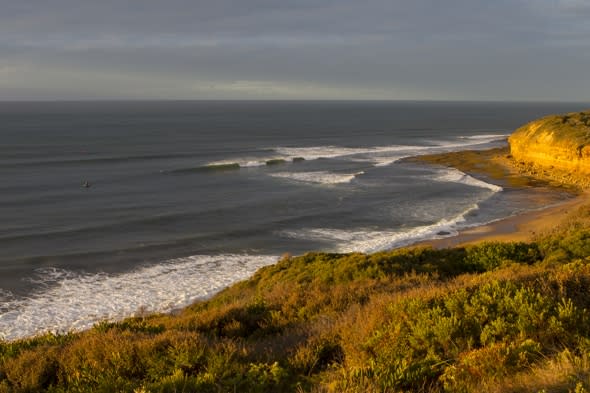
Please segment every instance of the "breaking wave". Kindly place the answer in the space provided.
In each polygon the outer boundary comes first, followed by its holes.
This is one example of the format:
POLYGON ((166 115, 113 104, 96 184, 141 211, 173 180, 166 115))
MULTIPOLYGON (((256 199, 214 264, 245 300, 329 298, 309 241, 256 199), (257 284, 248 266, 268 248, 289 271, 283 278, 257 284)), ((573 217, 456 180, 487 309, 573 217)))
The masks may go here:
POLYGON ((0 339, 12 340, 47 332, 61 333, 86 329, 103 320, 116 321, 140 312, 170 312, 186 306, 197 300, 206 298, 235 282, 247 278, 260 268, 278 261, 278 256, 262 255, 242 255, 230 254, 212 256, 208 255, 199 255, 171 260, 124 274, 112 275, 104 273, 88 274, 81 274, 62 269, 46 268, 37 270, 33 282, 42 289, 28 297, 19 299, 6 291, 0 292, 2 303, 0 310, 0 339))
POLYGON ((345 147, 332 145, 303 147, 277 147, 271 148, 269 154, 263 157, 246 157, 209 162, 202 166, 191 168, 182 168, 170 171, 172 173, 195 172, 238 169, 269 166, 322 159, 338 159, 343 158, 353 161, 369 162, 376 166, 387 166, 405 157, 450 151, 475 147, 504 139, 507 135, 492 134, 460 137, 458 141, 432 141, 430 145, 398 145, 363 147, 345 147))
POLYGON ((456 235, 459 229, 465 227, 460 224, 465 223, 467 215, 479 209, 478 204, 473 204, 463 212, 453 217, 441 220, 431 225, 426 225, 398 231, 355 229, 357 230, 348 230, 324 228, 316 228, 293 231, 281 231, 281 236, 292 238, 336 243, 335 252, 362 252, 369 253, 391 249, 408 245, 422 240, 442 238, 456 235))
POLYGON ((282 172, 270 174, 273 177, 283 178, 300 182, 316 184, 342 184, 349 183, 358 176, 359 176, 365 173, 362 171, 352 174, 340 173, 336 173, 324 171, 316 171, 312 172, 282 172))
POLYGON ((448 168, 441 171, 433 177, 433 180, 443 182, 448 182, 459 183, 475 187, 483 188, 488 189, 494 192, 500 192, 504 189, 502 187, 497 185, 491 184, 475 178, 466 174, 461 171, 454 168, 448 168))

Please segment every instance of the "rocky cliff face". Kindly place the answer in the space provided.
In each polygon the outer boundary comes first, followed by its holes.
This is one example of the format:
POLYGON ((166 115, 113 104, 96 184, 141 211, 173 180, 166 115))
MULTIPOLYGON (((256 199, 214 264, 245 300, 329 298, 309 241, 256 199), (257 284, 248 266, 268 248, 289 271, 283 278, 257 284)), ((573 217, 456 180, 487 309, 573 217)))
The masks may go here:
POLYGON ((548 116, 531 122, 518 129, 510 136, 509 141, 511 153, 515 160, 522 164, 529 164, 546 170, 555 168, 559 170, 571 172, 583 176, 590 175, 590 111, 548 116))

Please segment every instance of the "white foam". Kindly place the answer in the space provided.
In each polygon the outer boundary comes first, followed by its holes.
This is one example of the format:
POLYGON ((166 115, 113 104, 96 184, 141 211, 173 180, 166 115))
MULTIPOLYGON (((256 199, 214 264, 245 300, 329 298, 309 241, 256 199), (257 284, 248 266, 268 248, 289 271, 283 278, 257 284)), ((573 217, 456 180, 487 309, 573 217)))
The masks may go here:
POLYGON ((465 137, 458 142, 438 141, 432 141, 433 144, 428 146, 400 146, 376 148, 374 153, 371 158, 376 167, 388 166, 406 157, 416 156, 430 154, 443 153, 471 148, 476 148, 483 147, 489 143, 502 139, 497 135, 489 135, 485 136, 465 137))
POLYGON ((461 137, 467 139, 476 140, 481 139, 479 140, 497 141, 502 140, 508 137, 511 134, 484 134, 480 135, 476 135, 468 136, 461 137))
POLYGON ((376 148, 356 148, 332 146, 316 146, 314 147, 278 147, 274 149, 277 153, 289 158, 301 157, 307 160, 313 160, 323 158, 334 158, 367 153, 374 152, 376 148))
POLYGON ((240 167, 256 167, 266 165, 266 161, 249 160, 247 161, 242 161, 238 163, 240 167))
POLYGON ((411 156, 452 151, 475 147, 504 139, 508 136, 501 134, 488 134, 486 135, 460 136, 454 141, 431 141, 432 145, 428 146, 421 145, 394 145, 363 147, 347 147, 330 145, 302 147, 274 147, 272 153, 264 157, 245 157, 209 162, 207 166, 239 165, 241 168, 266 166, 268 161, 279 160, 290 162, 297 158, 302 158, 308 161, 323 159, 345 158, 350 160, 371 162, 378 166, 387 166, 403 158, 411 156))
POLYGON ((324 171, 316 171, 312 172, 280 172, 271 174, 270 176, 275 177, 283 178, 300 182, 319 184, 340 184, 349 183, 358 176, 363 174, 363 171, 351 174, 336 173, 324 171))
POLYGON ((443 219, 431 225, 416 227, 406 230, 395 231, 373 230, 368 229, 346 230, 326 228, 317 228, 294 231, 282 231, 281 235, 292 238, 319 241, 325 241, 337 244, 335 251, 340 252, 359 252, 370 253, 400 247, 414 243, 420 240, 441 238, 456 235, 460 225, 464 223, 466 215, 478 209, 479 205, 475 204, 453 218, 443 219))
POLYGON ((106 320, 116 321, 133 315, 140 310, 148 312, 169 312, 188 305, 197 300, 206 298, 235 282, 248 277, 261 267, 278 261, 278 256, 260 256, 228 254, 213 256, 194 256, 172 260, 153 266, 145 267, 129 273, 113 275, 103 273, 93 274, 79 274, 69 271, 57 269, 40 269, 34 282, 46 288, 25 299, 17 299, 6 293, 2 293, 3 306, 0 310, 0 339, 13 340, 49 331, 57 333, 87 329, 99 321, 106 320))
POLYGON ((250 158, 243 158, 235 160, 223 160, 210 162, 205 165, 207 167, 213 167, 231 165, 238 165, 243 168, 246 167, 255 167, 262 166, 266 165, 266 160, 261 160, 250 158))
POLYGON ((425 154, 437 148, 437 146, 392 145, 387 146, 378 146, 362 148, 351 148, 331 146, 324 146, 297 148, 276 148, 276 151, 286 155, 287 159, 292 159, 296 157, 301 157, 307 160, 312 160, 324 158, 330 159, 339 158, 357 162, 368 162, 378 166, 386 166, 403 158, 416 155, 425 154))
POLYGON ((454 168, 448 168, 440 171, 433 178, 433 180, 444 182, 449 182, 465 184, 471 186, 488 189, 494 192, 499 192, 504 189, 500 186, 492 184, 474 178, 466 174, 461 171, 454 168))
POLYGON ((396 145, 378 146, 357 148, 333 146, 293 147, 277 147, 274 149, 278 154, 283 156, 287 159, 291 159, 295 157, 301 157, 307 160, 312 160, 322 158, 346 158, 354 160, 365 160, 374 162, 378 166, 385 166, 406 157, 411 156, 441 152, 445 152, 474 147, 505 139, 509 135, 499 134, 488 134, 486 135, 479 135, 458 137, 456 141, 432 141, 430 146, 418 145, 396 145))
POLYGON ((411 152, 407 152, 409 153, 401 155, 383 156, 377 156, 373 158, 373 162, 376 167, 381 167, 388 166, 406 157, 408 157, 414 155, 419 155, 417 154, 411 154, 411 152))

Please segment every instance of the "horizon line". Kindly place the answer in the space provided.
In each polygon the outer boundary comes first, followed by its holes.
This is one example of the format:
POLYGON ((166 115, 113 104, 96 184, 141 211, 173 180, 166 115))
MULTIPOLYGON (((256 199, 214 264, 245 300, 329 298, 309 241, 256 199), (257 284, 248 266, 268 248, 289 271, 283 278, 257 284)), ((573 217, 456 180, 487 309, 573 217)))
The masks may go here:
POLYGON ((361 99, 350 99, 306 98, 290 99, 277 98, 273 99, 260 99, 238 98, 227 99, 223 98, 207 99, 185 99, 163 98, 82 98, 80 99, 0 99, 0 104, 5 103, 76 103, 109 102, 144 102, 148 103, 165 102, 261 102, 269 103, 274 102, 344 102, 366 102, 385 103, 389 102, 394 103, 536 103, 541 104, 545 103, 550 104, 560 103, 567 104, 590 104, 590 100, 586 101, 578 100, 535 100, 513 99, 479 99, 475 100, 463 99, 361 99))

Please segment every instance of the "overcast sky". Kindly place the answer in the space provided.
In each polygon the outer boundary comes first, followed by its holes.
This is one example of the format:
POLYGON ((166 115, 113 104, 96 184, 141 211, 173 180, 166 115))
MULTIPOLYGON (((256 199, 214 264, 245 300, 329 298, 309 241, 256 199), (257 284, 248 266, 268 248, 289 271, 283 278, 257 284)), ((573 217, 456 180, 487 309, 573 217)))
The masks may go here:
POLYGON ((485 100, 543 100, 590 101, 590 1, 582 0, 250 0, 0 0, 0 100, 42 99, 384 99, 485 100))

